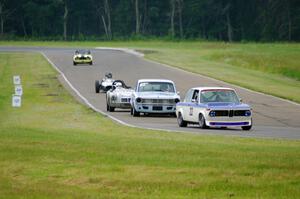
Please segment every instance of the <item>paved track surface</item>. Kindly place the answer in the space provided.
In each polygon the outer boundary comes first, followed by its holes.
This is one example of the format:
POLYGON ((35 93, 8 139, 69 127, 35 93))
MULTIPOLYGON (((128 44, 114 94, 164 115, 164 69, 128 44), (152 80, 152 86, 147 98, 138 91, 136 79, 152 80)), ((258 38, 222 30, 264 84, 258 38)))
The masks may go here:
MULTIPOLYGON (((232 87, 236 89, 240 97, 242 97, 245 103, 252 105, 254 112, 254 126, 252 130, 248 132, 233 128, 227 129, 211 129, 205 130, 199 129, 196 125, 192 125, 186 128, 179 128, 175 118, 154 116, 150 116, 132 117, 128 111, 120 110, 108 114, 128 124, 145 128, 161 129, 182 132, 190 132, 198 134, 227 135, 233 135, 245 137, 287 138, 290 139, 300 139, 300 105, 262 94, 238 87, 216 80, 195 74, 149 61, 131 54, 120 51, 108 50, 93 50, 94 66, 84 65, 73 66, 72 61, 72 57, 75 49, 67 48, 32 48, 0 47, 0 51, 33 51, 42 52, 62 71, 73 86, 93 105, 104 112, 106 112, 105 93, 95 94, 94 83, 96 79, 101 79, 106 72, 112 72, 114 79, 122 79, 129 85, 134 86, 137 80, 143 78, 164 78, 173 80, 176 84, 177 90, 180 91, 182 99, 189 88, 197 86, 223 86, 232 87)), ((67 88, 72 93, 71 89, 65 84, 67 88)))

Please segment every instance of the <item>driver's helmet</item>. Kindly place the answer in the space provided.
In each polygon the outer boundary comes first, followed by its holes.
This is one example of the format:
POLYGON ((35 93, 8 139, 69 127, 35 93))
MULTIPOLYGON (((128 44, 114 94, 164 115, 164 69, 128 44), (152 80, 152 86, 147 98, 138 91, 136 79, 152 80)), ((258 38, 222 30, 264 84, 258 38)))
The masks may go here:
POLYGON ((115 85, 115 87, 122 87, 122 83, 120 82, 116 82, 115 85))
POLYGON ((107 78, 112 78, 112 73, 106 73, 105 76, 107 78))

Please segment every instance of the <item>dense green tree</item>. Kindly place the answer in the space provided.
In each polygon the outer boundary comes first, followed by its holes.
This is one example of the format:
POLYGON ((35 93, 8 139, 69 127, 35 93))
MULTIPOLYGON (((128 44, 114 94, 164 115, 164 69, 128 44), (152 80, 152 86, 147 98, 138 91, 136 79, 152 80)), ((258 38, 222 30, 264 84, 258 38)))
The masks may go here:
POLYGON ((173 38, 198 38, 229 41, 300 41, 300 0, 253 0, 249 1, 231 0, 0 0, 0 36, 3 40, 8 37, 19 37, 43 39, 63 39, 67 40, 90 39, 96 38, 110 40, 114 38, 127 38, 138 35, 161 37, 169 36, 173 38))

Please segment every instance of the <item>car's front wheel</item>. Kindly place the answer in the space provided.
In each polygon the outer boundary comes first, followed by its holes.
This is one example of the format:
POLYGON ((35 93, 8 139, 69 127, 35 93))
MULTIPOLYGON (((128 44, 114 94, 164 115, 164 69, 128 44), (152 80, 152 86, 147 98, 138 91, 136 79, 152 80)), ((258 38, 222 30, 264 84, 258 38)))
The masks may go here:
POLYGON ((200 128, 205 129, 209 127, 206 125, 206 123, 205 118, 200 112, 198 121, 200 128))
POLYGON ((248 126, 244 126, 240 127, 243 129, 241 130, 249 131, 252 127, 252 125, 248 126))
POLYGON ((95 92, 98 93, 100 92, 100 84, 98 80, 96 80, 95 83, 95 92))
POLYGON ((73 62, 73 65, 76 66, 77 65, 76 62, 73 62))
POLYGON ((108 106, 108 111, 110 112, 114 112, 115 108, 116 107, 111 107, 110 105, 106 105, 108 106))
POLYGON ((140 112, 136 111, 134 107, 132 109, 132 113, 133 117, 137 117, 140 116, 140 112))
POLYGON ((179 112, 178 113, 177 120, 179 127, 187 127, 187 122, 183 120, 182 114, 179 112))

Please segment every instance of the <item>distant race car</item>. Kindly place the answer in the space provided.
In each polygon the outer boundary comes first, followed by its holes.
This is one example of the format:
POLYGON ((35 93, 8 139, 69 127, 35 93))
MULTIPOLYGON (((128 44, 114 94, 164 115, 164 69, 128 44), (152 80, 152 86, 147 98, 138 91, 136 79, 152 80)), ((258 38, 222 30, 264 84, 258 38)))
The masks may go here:
POLYGON ((112 88, 112 84, 115 80, 112 77, 112 73, 106 73, 104 78, 101 81, 97 80, 95 82, 95 92, 98 93, 101 91, 106 92, 112 88))
POLYGON ((117 108, 125 109, 129 109, 131 108, 130 99, 131 101, 131 96, 134 91, 131 87, 129 87, 121 80, 116 80, 112 83, 112 87, 111 89, 107 91, 106 96, 107 107, 107 111, 112 112, 117 108))
POLYGON ((73 58, 73 65, 82 64, 87 64, 92 65, 93 63, 93 58, 91 54, 90 50, 87 50, 83 49, 81 50, 76 50, 74 55, 73 58))
POLYGON ((137 82, 136 91, 132 94, 131 103, 131 114, 134 116, 138 116, 142 113, 153 113, 166 114, 175 115, 175 111, 176 103, 180 102, 180 97, 176 91, 176 88, 174 82, 170 80, 160 79, 142 79, 137 82))
POLYGON ((196 88, 191 88, 187 93, 183 103, 182 101, 176 105, 176 112, 178 124, 181 127, 186 127, 190 123, 198 123, 201 128, 216 127, 240 127, 244 130, 250 130, 252 127, 252 112, 250 106, 241 102, 236 93, 234 89, 229 88, 217 87, 198 87, 196 88))

